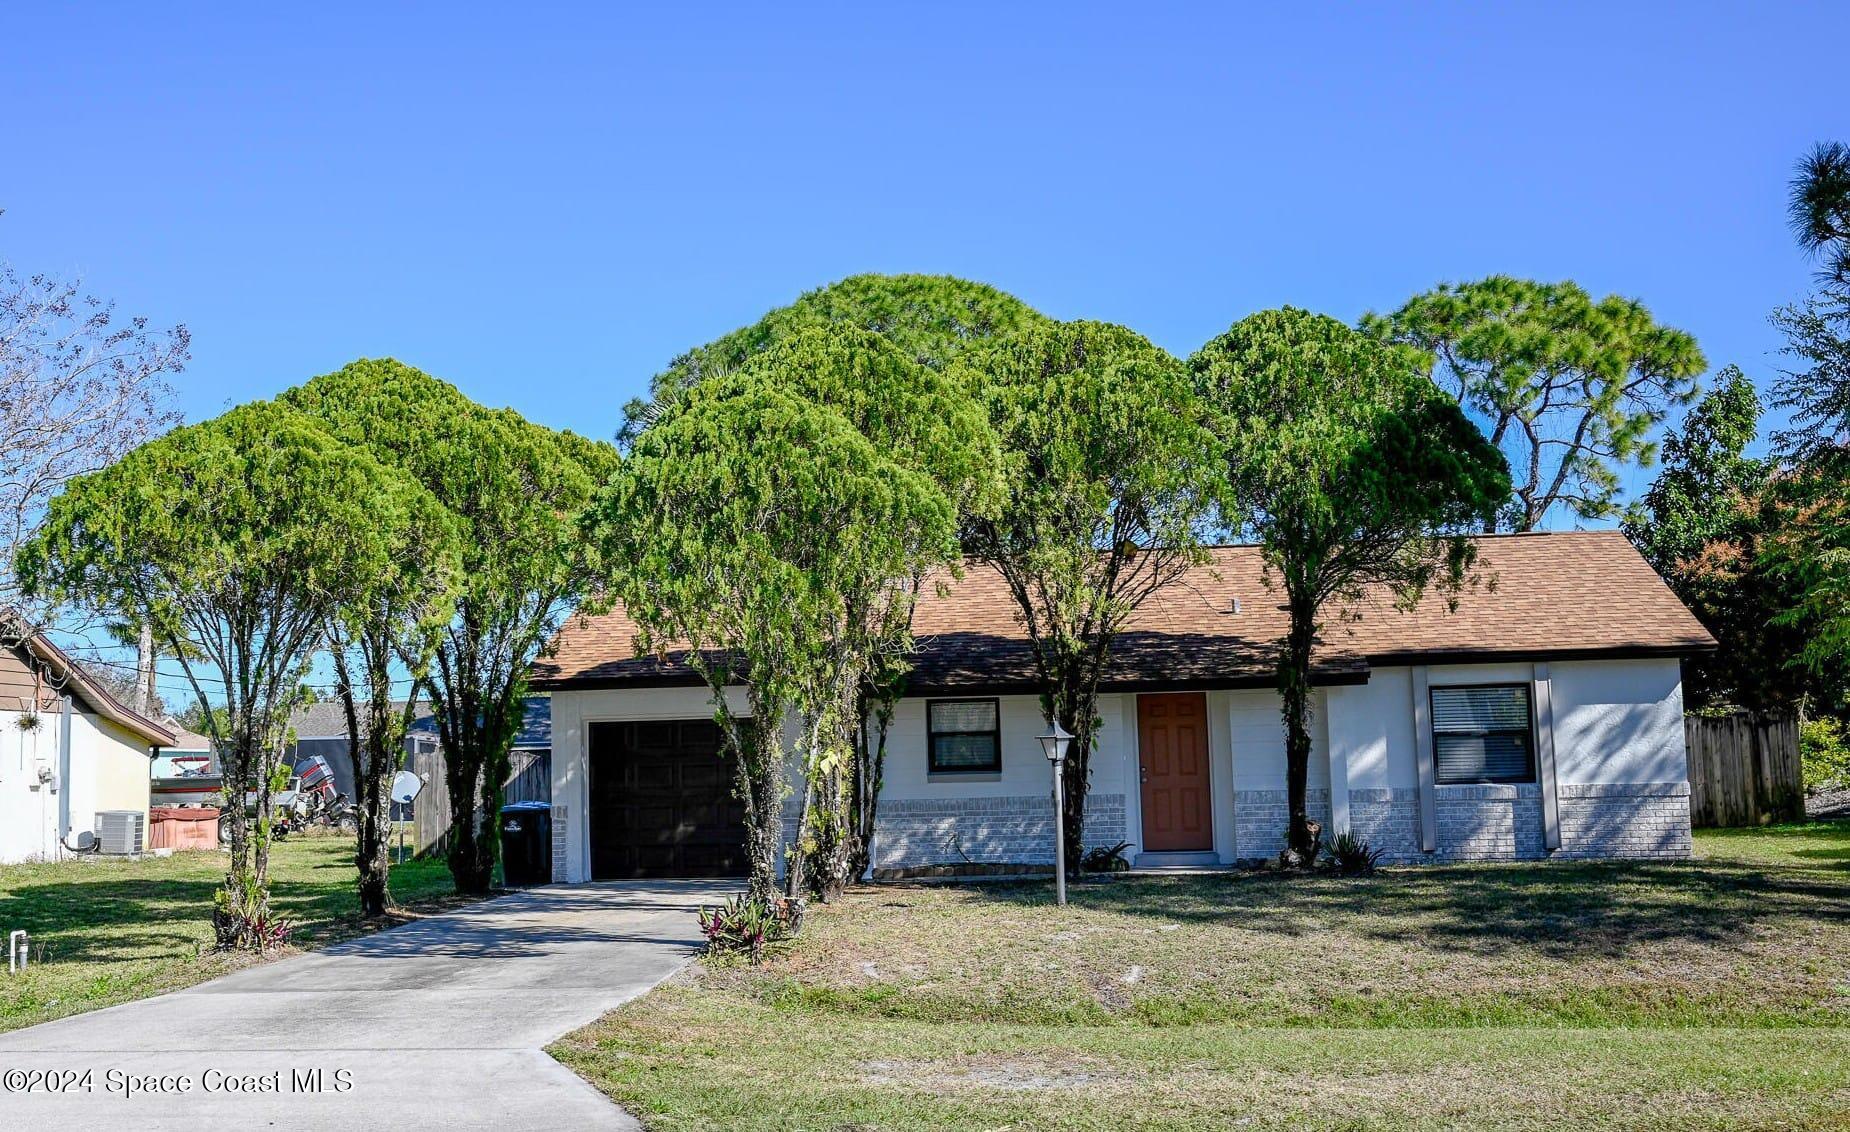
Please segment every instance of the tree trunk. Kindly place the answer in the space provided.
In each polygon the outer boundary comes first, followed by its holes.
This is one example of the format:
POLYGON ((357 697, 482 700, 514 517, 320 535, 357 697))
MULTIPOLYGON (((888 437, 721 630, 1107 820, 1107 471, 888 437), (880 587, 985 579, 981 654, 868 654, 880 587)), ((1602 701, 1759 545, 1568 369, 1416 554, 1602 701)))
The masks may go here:
POLYGON ((811 834, 810 827, 816 790, 814 766, 806 777, 803 802, 799 813, 797 825, 797 844, 789 847, 786 854, 784 889, 786 896, 794 899, 806 896, 809 880, 808 865, 812 854, 809 841, 811 834))
POLYGON ((505 796, 505 785, 510 775, 510 734, 506 741, 492 742, 484 757, 480 783, 475 868, 484 892, 491 887, 496 866, 500 860, 499 815, 505 796))
POLYGON ((836 688, 832 701, 818 718, 810 721, 806 755, 805 798, 799 829, 799 847, 785 866, 790 880, 786 890, 793 896, 812 894, 826 904, 840 896, 851 878, 854 780, 859 774, 859 749, 854 717, 861 701, 855 685, 836 688))
POLYGON ((849 783, 855 771, 856 751, 850 745, 844 755, 844 762, 820 778, 817 796, 822 802, 818 849, 812 869, 811 888, 822 902, 827 903, 841 897, 850 879, 850 858, 851 852, 848 821, 851 792, 849 783))
POLYGON ((151 719, 156 718, 155 663, 152 623, 144 619, 139 626, 137 653, 137 687, 139 702, 136 709, 143 715, 151 719))
POLYGON ((358 892, 363 918, 374 919, 384 916, 391 906, 389 890, 391 823, 390 782, 402 760, 402 744, 398 746, 395 757, 390 743, 372 734, 383 721, 376 718, 367 736, 364 767, 356 760, 355 772, 356 864, 359 873, 358 892))
POLYGON ((245 728, 239 728, 231 757, 224 760, 226 802, 230 808, 231 862, 213 916, 216 946, 221 950, 263 951, 277 943, 270 912, 268 882, 269 850, 274 822, 273 780, 282 755, 245 728), (255 828, 245 815, 245 794, 253 788, 258 796, 255 828))
POLYGON ((776 860, 783 833, 784 764, 776 706, 753 701, 753 716, 734 722, 739 793, 746 809, 746 849, 749 868, 748 899, 770 904, 776 896, 776 860))
POLYGON ((1084 849, 1085 816, 1089 782, 1090 756, 1097 732, 1096 698, 1079 679, 1069 679, 1062 690, 1054 715, 1073 736, 1062 768, 1063 804, 1061 823, 1066 869, 1069 876, 1078 876, 1084 849))
POLYGON ((248 736, 234 733, 232 744, 219 753, 226 820, 229 833, 229 863, 223 886, 215 901, 213 915, 215 945, 218 950, 235 950, 245 946, 243 926, 247 900, 251 839, 245 799, 250 783, 251 755, 248 736))
POLYGON ((878 802, 882 787, 893 701, 883 697, 873 709, 873 729, 871 735, 867 726, 868 696, 862 695, 856 713, 857 729, 855 745, 857 751, 856 772, 852 780, 851 817, 851 843, 848 848, 847 874, 853 881, 865 877, 871 865, 871 854, 877 824, 878 802))
POLYGON ((1310 674, 1315 625, 1315 607, 1295 599, 1290 602, 1291 622, 1284 651, 1280 658, 1278 677, 1286 742, 1286 761, 1289 822, 1287 833, 1288 854, 1296 858, 1296 863, 1308 866, 1314 860, 1320 829, 1309 818, 1306 795, 1311 741, 1309 722, 1310 674))
POLYGON ((493 847, 485 848, 478 810, 483 769, 479 751, 466 749, 445 751, 446 787, 451 805, 451 819, 447 863, 458 893, 478 895, 485 894, 492 888, 493 847))

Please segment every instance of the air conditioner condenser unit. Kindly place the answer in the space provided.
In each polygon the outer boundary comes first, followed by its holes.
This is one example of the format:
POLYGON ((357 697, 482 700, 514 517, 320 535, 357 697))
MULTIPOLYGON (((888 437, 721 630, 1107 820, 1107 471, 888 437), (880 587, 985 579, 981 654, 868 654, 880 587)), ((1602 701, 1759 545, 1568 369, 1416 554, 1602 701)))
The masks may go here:
POLYGON ((99 811, 94 819, 100 853, 114 855, 136 855, 144 852, 145 814, 140 811, 121 810, 99 811))

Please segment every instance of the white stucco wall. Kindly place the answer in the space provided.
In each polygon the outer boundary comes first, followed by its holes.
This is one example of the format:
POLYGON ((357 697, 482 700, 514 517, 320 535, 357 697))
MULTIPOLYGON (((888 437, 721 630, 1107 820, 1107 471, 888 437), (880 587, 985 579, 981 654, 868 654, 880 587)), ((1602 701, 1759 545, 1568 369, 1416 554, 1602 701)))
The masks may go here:
MULTIPOLYGON (((1229 719, 1232 760, 1232 785, 1235 791, 1269 791, 1286 789, 1286 761, 1281 699, 1274 691, 1243 691, 1224 692, 1229 719)), ((1312 789, 1327 789, 1329 785, 1328 747, 1329 719, 1324 689, 1313 689, 1311 699, 1312 752, 1308 771, 1308 786, 1312 789)))
MULTIPOLYGON (((1051 771, 1037 738, 1047 730, 1037 696, 970 697, 998 700, 1001 741, 1001 771, 997 774, 930 775, 927 756, 927 705, 931 699, 966 698, 948 696, 904 699, 896 706, 889 734, 883 799, 930 799, 952 794, 965 797, 1001 797, 1051 794, 1051 771)), ((1100 697, 1100 742, 1092 759, 1091 779, 1093 791, 1122 792, 1124 784, 1125 742, 1122 695, 1100 697)))
POLYGON ((1405 667, 1374 670, 1367 684, 1332 687, 1326 691, 1328 741, 1346 758, 1348 787, 1352 790, 1415 785, 1416 779, 1410 672, 1405 667))
POLYGON ((147 741, 95 715, 78 712, 72 717, 69 773, 60 773, 61 714, 54 711, 41 712, 39 728, 23 732, 17 728, 18 712, 0 712, 0 862, 58 857, 61 822, 67 822, 64 838, 75 843, 74 833, 94 830, 95 813, 102 810, 139 810, 145 817, 149 806, 150 764, 147 741), (40 767, 50 772, 51 779, 40 782, 40 767))
POLYGON ((96 812, 106 810, 137 810, 145 817, 150 806, 151 760, 147 742, 120 727, 95 715, 79 715, 74 722, 73 760, 75 765, 81 758, 91 763, 93 771, 89 778, 93 791, 86 808, 72 807, 72 827, 80 829, 90 828, 96 812), (87 757, 78 756, 80 751, 87 751, 87 757))
POLYGON ((1557 662, 1550 666, 1555 704, 1555 737, 1559 782, 1575 784, 1684 783, 1688 776, 1679 663, 1674 659, 1557 662))
MULTIPOLYGON (((1419 797, 1412 669, 1385 666, 1374 670, 1366 684, 1314 689, 1309 786, 1313 815, 1340 833, 1353 809, 1357 829, 1390 845, 1397 860, 1424 859, 1417 844, 1420 807, 1431 804, 1441 816, 1439 859, 1540 855, 1543 785, 1438 786, 1430 800, 1419 797)), ((1687 852, 1687 808, 1676 793, 1686 781, 1679 666, 1674 659, 1553 662, 1549 666, 1558 782, 1571 852, 1687 852), (1630 821, 1634 809, 1652 811, 1638 822, 1630 821), (1679 832, 1676 805, 1685 808, 1679 832)), ((891 730, 882 807, 894 820, 886 857, 921 863, 953 863, 952 853, 983 861, 984 844, 996 855, 1032 854, 1046 837, 1033 825, 1050 806, 1049 770, 1037 740, 1045 726, 1035 696, 999 698, 1003 764, 997 774, 929 775, 926 754, 926 698, 908 698, 897 707, 891 730)), ((1272 855, 1283 844, 1284 740, 1276 692, 1221 689, 1207 694, 1215 855, 1224 862, 1272 855)), ((704 688, 560 691, 553 695, 555 822, 564 808, 561 880, 589 876, 586 725, 597 720, 708 718, 712 708, 704 688)), ((1102 803, 1099 832, 1142 849, 1135 694, 1107 694, 1100 698, 1101 729, 1092 767, 1091 796, 1102 803)), ((1430 686, 1532 682, 1538 670, 1530 663, 1430 666, 1425 673, 1430 686)))
POLYGON ((41 712, 39 726, 29 731, 19 730, 20 711, 0 711, 0 864, 49 856, 56 841, 60 797, 52 781, 41 781, 41 770, 55 776, 58 769, 58 733, 56 716, 41 712))
MULTIPOLYGON (((1558 781, 1572 783, 1679 783, 1687 780, 1683 733, 1680 667, 1675 658, 1552 662, 1548 667, 1553 692, 1558 781)), ((1328 734, 1347 762, 1349 788, 1409 788, 1417 785, 1410 672, 1406 667, 1375 668, 1367 684, 1327 689, 1328 734)), ((1431 666, 1427 671, 1430 686, 1500 683, 1529 684, 1536 666, 1525 664, 1431 666)))

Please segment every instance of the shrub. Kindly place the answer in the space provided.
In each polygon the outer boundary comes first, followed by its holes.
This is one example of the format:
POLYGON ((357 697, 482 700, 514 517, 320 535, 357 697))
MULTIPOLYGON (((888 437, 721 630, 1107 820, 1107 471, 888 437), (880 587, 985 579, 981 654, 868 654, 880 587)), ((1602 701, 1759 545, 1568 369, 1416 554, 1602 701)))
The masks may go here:
POLYGON ((1361 876, 1372 875, 1376 870, 1382 851, 1374 848, 1350 831, 1345 831, 1336 837, 1327 847, 1327 854, 1332 867, 1340 876, 1361 876))
POLYGON ((1095 847, 1084 854, 1080 863, 1081 871, 1101 873, 1112 873, 1129 871, 1130 863, 1125 854, 1131 843, 1122 841, 1111 847, 1095 847))
POLYGON ((744 954, 755 964, 762 961, 766 947, 795 935, 800 928, 804 906, 800 900, 780 898, 767 902, 740 896, 730 899, 718 909, 702 909, 699 913, 699 924, 706 938, 709 954, 744 954))
POLYGON ((247 876, 239 878, 247 896, 243 902, 235 906, 225 890, 221 888, 214 893, 213 921, 216 937, 227 942, 219 946, 221 950, 239 947, 259 952, 265 952, 286 946, 294 929, 293 922, 275 914, 265 901, 257 900, 255 882, 247 876))
POLYGON ((1800 746, 1804 787, 1808 793, 1850 787, 1850 728, 1840 719, 1821 717, 1800 724, 1800 746))

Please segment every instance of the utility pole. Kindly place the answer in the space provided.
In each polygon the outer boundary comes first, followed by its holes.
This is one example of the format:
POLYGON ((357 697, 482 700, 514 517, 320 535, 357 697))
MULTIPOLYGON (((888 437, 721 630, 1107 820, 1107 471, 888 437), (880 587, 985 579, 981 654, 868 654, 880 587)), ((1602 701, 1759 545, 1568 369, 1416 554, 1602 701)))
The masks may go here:
POLYGON ((138 707, 141 714, 151 719, 155 717, 156 704, 154 647, 151 624, 145 620, 139 625, 137 668, 137 683, 140 699, 138 707))

